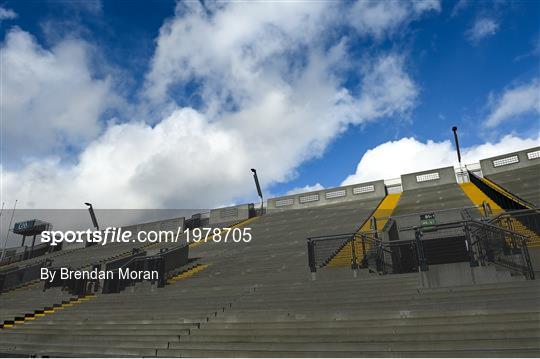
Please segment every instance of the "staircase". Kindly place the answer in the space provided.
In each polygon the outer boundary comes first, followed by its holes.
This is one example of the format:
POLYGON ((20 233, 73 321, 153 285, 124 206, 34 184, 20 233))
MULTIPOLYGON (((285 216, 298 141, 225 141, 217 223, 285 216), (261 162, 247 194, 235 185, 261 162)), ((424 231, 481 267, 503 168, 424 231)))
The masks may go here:
MULTIPOLYGON (((485 213, 486 218, 494 214, 490 222, 500 227, 514 231, 529 238, 528 244, 529 248, 540 247, 540 233, 533 231, 530 227, 534 227, 540 230, 540 212, 536 209, 525 209, 514 211, 505 212, 499 205, 495 199, 490 197, 479 189, 473 182, 459 184, 463 190, 474 204, 478 206, 482 206, 484 202, 488 203, 493 213, 485 213), (529 227, 523 223, 524 219, 534 224, 529 227)), ((527 204, 492 182, 486 179, 476 178, 490 188, 492 189, 488 192, 495 196, 496 195, 507 200, 515 201, 524 206, 527 204)), ((503 201, 499 199, 498 202, 503 201)))
MULTIPOLYGON (((500 215, 492 219, 490 222, 500 227, 508 229, 516 232, 528 238, 528 247, 531 248, 540 247, 540 235, 532 230, 523 223, 526 221, 528 221, 527 218, 538 217, 534 219, 539 222, 538 224, 540 225, 540 212, 537 210, 522 210, 524 211, 508 212, 500 215)), ((530 227, 536 227, 535 225, 530 227)))
MULTIPOLYGON (((376 231, 382 230, 396 206, 402 193, 397 193, 395 194, 388 194, 379 205, 370 218, 366 220, 358 232, 369 234, 373 232, 374 228, 371 228, 371 222, 372 218, 376 218, 376 231)), ((368 253, 371 249, 371 242, 365 242, 363 246, 360 239, 359 241, 350 242, 346 244, 338 251, 336 255, 329 260, 327 266, 330 267, 342 267, 351 265, 351 261, 353 248, 352 247, 354 242, 355 248, 354 248, 357 258, 364 258, 364 250, 368 253)))

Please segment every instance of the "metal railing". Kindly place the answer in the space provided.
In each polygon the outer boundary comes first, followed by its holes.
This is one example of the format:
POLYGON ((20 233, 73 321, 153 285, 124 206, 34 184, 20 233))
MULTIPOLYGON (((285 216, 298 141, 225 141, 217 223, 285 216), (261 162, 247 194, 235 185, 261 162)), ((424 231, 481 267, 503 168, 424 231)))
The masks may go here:
MULTIPOLYGON (((67 279, 62 278, 61 274, 62 270, 66 270, 71 273, 74 269, 70 267, 49 267, 48 271, 53 274, 52 280, 45 280, 43 287, 43 292, 50 288, 59 287, 73 295, 78 296, 83 296, 89 293, 93 293, 97 291, 99 287, 100 281, 97 279, 86 278, 86 277, 80 279, 70 275, 67 279)), ((90 267, 92 271, 101 269, 101 264, 94 264, 90 267)))
POLYGON ((475 174, 469 170, 469 175, 470 181, 484 193, 500 207, 505 210, 523 210, 528 209, 534 207, 529 203, 521 199, 516 198, 512 198, 508 195, 502 193, 497 189, 475 174))
POLYGON ((508 229, 519 233, 523 231, 523 229, 527 229, 535 234, 536 236, 540 236, 540 209, 528 209, 524 210, 511 211, 502 213, 491 219, 489 222, 499 227, 508 229))
POLYGON ((471 266, 484 265, 491 263, 504 267, 512 272, 524 275, 528 279, 535 279, 534 271, 531 262, 527 244, 528 237, 513 230, 495 225, 486 221, 468 221, 466 225, 466 230, 470 241, 468 241, 471 266))
POLYGON ((319 269, 329 263, 330 260, 350 242, 353 240, 355 233, 343 233, 345 234, 340 234, 324 236, 312 237, 307 238, 308 256, 308 265, 311 271, 312 272, 316 272, 318 267, 319 269))
POLYGON ((312 273, 316 272, 319 268, 323 268, 341 251, 347 246, 351 246, 350 259, 350 265, 353 270, 361 268, 370 270, 381 274, 402 273, 416 270, 419 262, 416 241, 399 241, 385 242, 379 239, 377 232, 366 233, 364 232, 358 232, 335 235, 307 238, 308 252, 308 265, 312 273), (412 254, 410 256, 402 255, 404 253, 412 254))
POLYGON ((403 273, 429 270, 429 264, 438 264, 469 261, 471 267, 493 263, 506 268, 511 271, 524 275, 527 279, 534 279, 534 275, 527 246, 528 237, 514 231, 483 221, 467 219, 463 220, 436 225, 414 227, 415 240, 400 240, 396 229, 395 237, 390 236, 390 241, 383 241, 378 238, 377 232, 367 233, 352 233, 308 238, 308 264, 312 273, 327 265, 331 259, 347 245, 351 245, 350 260, 352 269, 367 268, 380 274, 403 273), (455 256, 451 253, 445 253, 445 245, 457 246, 459 254, 455 256), (361 247, 361 253, 357 253, 358 242, 361 247), (431 245, 426 248, 427 243, 431 245))
MULTIPOLYGON (((104 280, 96 279, 89 279, 85 278, 81 279, 75 278, 62 279, 59 274, 54 276, 54 281, 46 281, 44 285, 44 290, 53 287, 60 287, 75 295, 84 295, 97 292, 100 290, 105 294, 110 293, 117 293, 144 280, 144 277, 138 276, 133 278, 129 277, 122 277, 120 272, 128 270, 134 272, 144 271, 149 273, 156 272, 158 277, 150 279, 152 284, 157 283, 158 288, 164 286, 170 273, 188 263, 189 246, 185 243, 176 247, 168 249, 161 249, 159 253, 149 255, 144 251, 134 249, 131 255, 106 263, 104 269, 106 275, 104 280)), ((97 263, 85 268, 91 271, 102 271, 102 263, 97 263)), ((50 272, 60 272, 61 268, 49 268, 50 272)))
POLYGON ((45 260, 20 267, 11 268, 0 272, 0 293, 5 292, 18 287, 27 283, 31 282, 40 278, 41 267, 48 267, 52 263, 52 259, 45 259, 45 260))
MULTIPOLYGON (((459 231, 463 233, 469 264, 473 267, 490 263, 504 267, 512 272, 521 274, 530 279, 534 279, 534 275, 527 246, 528 237, 512 230, 495 225, 486 221, 468 220, 464 220, 431 226, 429 228, 417 227, 417 231, 421 237, 427 229, 433 238, 433 232, 442 231, 459 231)), ((426 257, 429 263, 429 253, 426 257)))
POLYGON ((130 286, 142 281, 143 279, 139 277, 135 278, 120 278, 121 271, 128 269, 136 272, 141 271, 145 271, 150 273, 154 272, 158 273, 157 279, 150 279, 152 284, 157 283, 157 287, 163 287, 166 283, 167 278, 170 273, 188 263, 189 246, 185 244, 169 249, 161 249, 159 253, 147 256, 144 254, 136 253, 126 260, 121 263, 115 263, 109 268, 114 273, 111 277, 104 280, 103 285, 102 293, 117 293, 130 286))

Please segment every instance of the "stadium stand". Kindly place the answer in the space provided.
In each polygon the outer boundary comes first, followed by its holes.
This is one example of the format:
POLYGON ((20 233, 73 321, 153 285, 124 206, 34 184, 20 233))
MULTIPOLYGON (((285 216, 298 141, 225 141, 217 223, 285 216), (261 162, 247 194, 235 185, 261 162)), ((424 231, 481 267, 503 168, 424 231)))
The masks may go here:
POLYGON ((43 310, 48 307, 52 307, 56 304, 59 305, 66 301, 70 300, 73 296, 59 288, 55 288, 47 291, 43 291, 42 286, 41 286, 36 283, 26 288, 12 291, 2 295, 0 313, 0 323, 14 321, 18 318, 32 317, 35 310, 43 310))
POLYGON ((540 179, 538 174, 540 173, 540 146, 526 150, 503 155, 481 160, 480 163, 484 177, 500 187, 504 190, 536 207, 540 207, 540 179))
MULTIPOLYGON (((0 355, 76 356, 251 357, 442 357, 534 357, 540 355, 540 283, 528 272, 516 273, 504 255, 522 258, 527 247, 507 246, 509 242, 528 237, 501 227, 494 220, 511 212, 487 213, 482 203, 488 202, 492 211, 497 210, 497 203, 473 183, 457 184, 453 167, 402 175, 403 193, 389 194, 383 191, 372 197, 352 196, 359 185, 339 188, 271 199, 267 214, 257 217, 235 212, 241 220, 218 223, 233 210, 214 212, 212 227, 251 228, 252 240, 248 243, 192 243, 189 249, 190 261, 169 277, 167 285, 160 287, 148 282, 137 283, 118 293, 92 295, 76 299, 55 287, 44 291, 39 284, 0 295, 0 306, 6 303, 5 320, 18 315, 0 331, 0 355), (416 263, 409 272, 376 270, 361 264, 351 272, 349 255, 360 255, 358 244, 349 240, 361 237, 370 241, 370 251, 386 246, 392 263, 396 258, 395 246, 404 242, 409 246, 421 240, 428 263, 416 263), (501 258, 490 255, 471 257, 472 250, 481 249, 478 243, 487 245, 482 249, 494 251, 493 243, 500 247, 501 258), (26 314, 44 307, 52 308, 31 320, 20 319, 26 314), (469 238, 480 239, 475 246, 464 245, 469 238), (53 309, 58 302, 66 302, 63 309, 53 309), (470 283, 462 279, 471 276, 477 278, 470 283), (330 192, 330 202, 320 201, 330 192), (306 261, 312 256, 315 266, 306 261), (458 246, 450 247, 447 239, 458 246), (431 247, 427 242, 440 243, 431 247)), ((114 246, 109 249, 89 247, 55 258, 64 265, 87 266, 96 261, 108 261, 109 255, 123 252, 114 246)), ((145 247, 156 251, 169 245, 161 244, 145 247)))

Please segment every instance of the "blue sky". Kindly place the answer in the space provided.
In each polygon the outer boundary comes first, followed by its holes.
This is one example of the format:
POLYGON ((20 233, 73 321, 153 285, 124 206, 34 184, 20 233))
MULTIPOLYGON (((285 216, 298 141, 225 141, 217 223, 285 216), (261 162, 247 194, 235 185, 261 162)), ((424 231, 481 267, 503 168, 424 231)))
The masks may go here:
POLYGON ((16 196, 26 207, 77 206, 83 193, 105 207, 127 208, 212 206, 254 200, 249 167, 257 167, 267 195, 399 176, 403 172, 456 164, 451 143, 451 127, 457 124, 466 161, 473 162, 485 157, 538 144, 539 125, 540 37, 540 1, 443 1, 251 3, 149 1, 6 1, 0 2, 0 21, 3 54, 2 157, 2 200, 13 201, 16 196))

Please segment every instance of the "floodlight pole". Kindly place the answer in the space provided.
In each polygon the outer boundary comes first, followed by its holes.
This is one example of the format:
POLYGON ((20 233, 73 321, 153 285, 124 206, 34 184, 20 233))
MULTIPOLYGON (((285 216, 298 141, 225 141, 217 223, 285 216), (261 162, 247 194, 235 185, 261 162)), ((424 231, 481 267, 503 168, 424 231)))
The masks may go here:
POLYGON ((459 165, 461 175, 463 181, 464 175, 464 174, 461 161, 461 156, 459 142, 457 132, 457 127, 453 125, 452 129, 454 136, 455 143, 456 147, 457 154, 459 165))
POLYGON ((89 207, 88 208, 93 225, 95 228, 95 229, 99 231, 99 226, 94 212, 93 207, 91 203, 86 202, 84 204, 89 207))
POLYGON ((264 208, 263 196, 258 177, 256 169, 252 168, 251 171, 252 171, 256 187, 258 194, 261 200, 261 212, 260 214, 262 217, 264 208))
MULTIPOLYGON (((3 246, 2 253, 0 257, 0 262, 4 259, 6 248, 9 236, 9 232, 11 227, 15 211, 17 203, 17 200, 15 200, 14 206, 11 218, 7 229, 6 238, 3 246)), ((3 210, 3 204, 2 206, 2 212, 3 210)))

